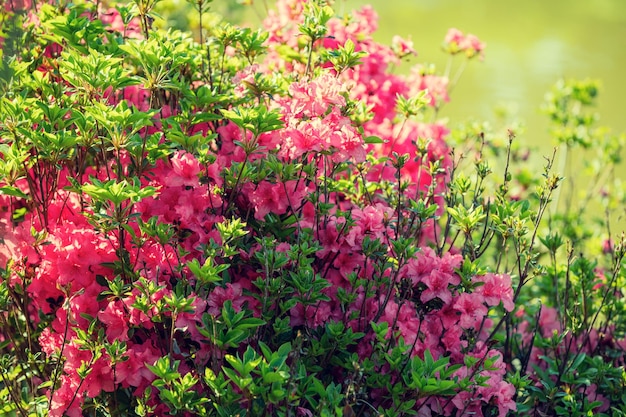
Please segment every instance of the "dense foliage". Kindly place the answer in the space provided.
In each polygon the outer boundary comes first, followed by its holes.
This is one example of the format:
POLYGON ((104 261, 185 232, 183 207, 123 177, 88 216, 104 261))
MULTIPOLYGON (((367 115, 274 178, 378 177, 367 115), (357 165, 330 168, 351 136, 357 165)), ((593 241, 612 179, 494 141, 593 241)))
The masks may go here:
MULTIPOLYGON (((326 1, 279 0, 258 29, 236 27, 212 14, 207 0, 191 2, 198 17, 198 36, 153 28, 155 0, 139 0, 106 8, 97 3, 59 4, 4 2, 3 75, 0 104, 0 221, 3 243, 0 250, 0 402, 2 415, 99 416, 213 415, 218 416, 386 416, 625 415, 624 241, 612 235, 610 213, 624 198, 614 175, 623 140, 598 127, 590 108, 598 92, 594 81, 561 81, 548 96, 545 107, 562 154, 550 156, 539 174, 524 166, 528 153, 514 142, 517 128, 497 130, 472 122, 451 132, 438 115, 457 76, 417 64, 406 77, 393 71, 400 62, 416 54, 410 41, 395 37, 391 48, 373 40, 378 18, 369 6, 339 17, 326 1), (589 191, 579 196, 570 154, 577 148, 598 150, 589 191), (565 187, 553 164, 569 171, 565 187), (606 216, 593 216, 602 203, 606 216)), ((485 45, 475 37, 451 28, 442 47, 460 73, 467 60, 482 59, 485 45)))

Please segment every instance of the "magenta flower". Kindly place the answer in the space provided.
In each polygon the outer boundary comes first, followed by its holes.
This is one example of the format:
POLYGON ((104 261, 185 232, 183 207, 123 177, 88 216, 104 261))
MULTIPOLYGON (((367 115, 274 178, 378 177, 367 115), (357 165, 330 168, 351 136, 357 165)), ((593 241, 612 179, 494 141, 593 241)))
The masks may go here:
POLYGON ((287 210, 288 204, 287 196, 284 189, 283 184, 277 183, 271 183, 267 181, 261 181, 256 189, 250 192, 250 200, 256 210, 255 214, 255 218, 262 221, 269 212, 278 215, 284 214, 287 210))
POLYGON ((242 297, 243 293, 243 290, 240 284, 236 283, 232 284, 227 282, 225 288, 217 287, 213 290, 209 296, 208 305, 208 312, 213 315, 217 316, 221 315, 221 311, 226 301, 231 300, 235 311, 240 311, 246 299, 242 297))

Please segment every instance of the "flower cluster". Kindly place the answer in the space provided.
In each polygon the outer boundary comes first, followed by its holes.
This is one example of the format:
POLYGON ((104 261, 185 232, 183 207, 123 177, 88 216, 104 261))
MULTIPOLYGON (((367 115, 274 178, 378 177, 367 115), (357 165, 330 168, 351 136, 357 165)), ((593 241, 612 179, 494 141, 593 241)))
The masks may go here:
POLYGON ((455 28, 450 28, 444 39, 444 44, 443 48, 448 52, 454 54, 462 52, 466 54, 468 58, 472 58, 479 55, 482 58, 484 54, 485 44, 478 39, 474 34, 463 34, 463 32, 455 28))
MULTIPOLYGON (((150 10, 123 8, 101 10, 84 5, 61 9, 46 5, 32 34, 45 52, 28 64, 34 71, 19 71, 18 93, 2 99, 0 229, 3 233, 2 323, 25 323, 27 339, 16 338, 4 326, 0 335, 1 349, 40 351, 43 358, 33 372, 43 384, 31 393, 47 403, 50 416, 80 416, 89 408, 107 407, 111 415, 284 415, 372 414, 373 410, 432 416, 504 416, 515 408, 516 387, 507 378, 508 359, 493 340, 516 307, 511 275, 479 268, 471 255, 481 247, 461 248, 437 220, 445 212, 455 165, 446 142, 449 132, 444 123, 417 117, 448 102, 447 79, 416 66, 408 76, 394 75, 391 66, 414 52, 412 43, 397 38, 391 48, 372 40, 378 17, 368 6, 340 19, 318 2, 279 0, 259 32, 225 25, 210 30, 211 41, 201 44, 178 32, 164 34, 151 28, 150 10), (5 302, 4 292, 25 302, 5 302)), ((453 53, 482 54, 484 45, 473 36, 451 31, 445 39, 453 53)), ((472 235, 452 206, 447 208, 458 217, 458 234, 472 235)), ((518 329, 525 344, 530 330, 518 329)), ((9 394, 20 388, 5 381, 9 394)))

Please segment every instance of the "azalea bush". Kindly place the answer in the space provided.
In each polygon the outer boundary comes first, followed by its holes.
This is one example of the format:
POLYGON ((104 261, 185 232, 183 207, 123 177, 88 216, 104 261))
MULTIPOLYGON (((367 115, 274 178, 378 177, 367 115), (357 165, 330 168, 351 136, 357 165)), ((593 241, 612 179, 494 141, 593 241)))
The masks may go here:
POLYGON ((159 416, 166 415, 387 416, 624 415, 626 411, 624 357, 623 240, 611 227, 611 212, 624 202, 622 186, 614 177, 623 140, 598 127, 591 107, 599 90, 595 81, 563 81, 548 95, 545 107, 562 154, 548 156, 543 169, 528 163, 529 153, 514 140, 521 128, 506 121, 500 130, 473 121, 452 130, 437 117, 466 61, 483 59, 484 44, 474 36, 451 28, 442 45, 457 73, 439 73, 430 65, 415 65, 407 76, 395 74, 398 64, 416 55, 412 42, 396 37, 388 47, 373 40, 378 18, 370 6, 341 16, 325 1, 279 0, 258 29, 237 27, 213 14, 208 0, 188 4, 197 19, 197 35, 155 28, 155 0, 136 0, 126 5, 3 2, 3 80, 0 85, 0 194, 2 242, 0 253, 0 414, 14 416, 159 416), (599 152, 588 168, 594 181, 580 184, 568 162, 579 148, 599 152))

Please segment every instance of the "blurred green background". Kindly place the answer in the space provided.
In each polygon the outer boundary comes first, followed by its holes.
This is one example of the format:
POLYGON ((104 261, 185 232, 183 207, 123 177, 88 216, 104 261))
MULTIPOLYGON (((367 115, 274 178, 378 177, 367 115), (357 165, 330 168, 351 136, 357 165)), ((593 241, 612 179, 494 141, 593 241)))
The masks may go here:
MULTIPOLYGON (((602 83, 597 109, 601 116, 600 124, 610 126, 614 133, 626 132, 626 114, 624 103, 626 97, 626 0, 529 0, 523 1, 501 0, 371 0, 347 0, 344 7, 355 8, 367 3, 373 5, 380 17, 377 40, 388 44, 394 34, 411 38, 419 55, 415 62, 433 62, 443 71, 448 57, 441 51, 441 43, 448 28, 452 27, 477 35, 486 45, 485 58, 482 62, 475 60, 467 68, 459 84, 452 93, 450 103, 442 110, 441 115, 450 117, 452 125, 468 118, 474 118, 495 121, 494 107, 502 105, 512 111, 526 125, 526 133, 518 138, 523 144, 538 147, 541 153, 549 153, 553 145, 548 134, 548 120, 539 110, 545 93, 560 77, 601 79, 602 83)), ((337 4, 340 8, 344 2, 339 0, 337 4)))

